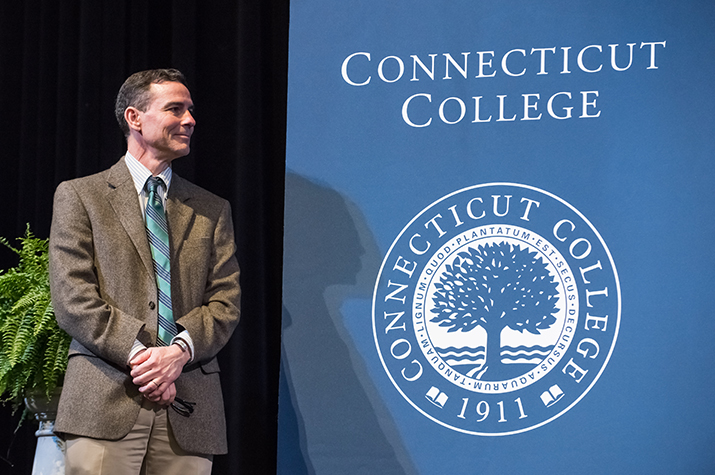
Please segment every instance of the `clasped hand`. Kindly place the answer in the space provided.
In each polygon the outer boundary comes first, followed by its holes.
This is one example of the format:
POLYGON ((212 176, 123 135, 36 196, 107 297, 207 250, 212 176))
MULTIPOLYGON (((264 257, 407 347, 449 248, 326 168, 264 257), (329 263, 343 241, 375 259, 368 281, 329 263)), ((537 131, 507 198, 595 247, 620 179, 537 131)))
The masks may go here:
POLYGON ((138 386, 144 397, 163 406, 168 406, 173 402, 176 395, 175 381, 180 375, 184 365, 190 357, 176 344, 162 347, 152 347, 140 352, 129 362, 131 370, 130 374, 133 378, 133 383, 138 386))

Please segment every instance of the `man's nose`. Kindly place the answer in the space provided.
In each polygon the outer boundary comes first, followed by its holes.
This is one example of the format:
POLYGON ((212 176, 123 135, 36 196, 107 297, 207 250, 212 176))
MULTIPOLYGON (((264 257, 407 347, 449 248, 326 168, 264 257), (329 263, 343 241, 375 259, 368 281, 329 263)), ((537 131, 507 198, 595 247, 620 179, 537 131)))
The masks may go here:
POLYGON ((191 112, 192 111, 186 110, 182 119, 182 125, 187 126, 194 127, 196 123, 196 122, 191 112))

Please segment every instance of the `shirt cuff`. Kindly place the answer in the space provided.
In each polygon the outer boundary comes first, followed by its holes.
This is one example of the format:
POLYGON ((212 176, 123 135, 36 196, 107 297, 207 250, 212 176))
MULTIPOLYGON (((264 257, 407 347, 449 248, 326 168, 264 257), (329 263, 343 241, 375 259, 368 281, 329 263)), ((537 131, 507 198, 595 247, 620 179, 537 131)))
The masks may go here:
POLYGON ((140 340, 135 339, 127 361, 127 364, 141 351, 146 349, 146 346, 139 341, 140 340))
POLYGON ((192 362, 194 358, 194 349, 193 342, 187 330, 183 330, 171 340, 171 344, 174 344, 175 340, 181 340, 186 343, 189 349, 190 358, 188 363, 192 362))

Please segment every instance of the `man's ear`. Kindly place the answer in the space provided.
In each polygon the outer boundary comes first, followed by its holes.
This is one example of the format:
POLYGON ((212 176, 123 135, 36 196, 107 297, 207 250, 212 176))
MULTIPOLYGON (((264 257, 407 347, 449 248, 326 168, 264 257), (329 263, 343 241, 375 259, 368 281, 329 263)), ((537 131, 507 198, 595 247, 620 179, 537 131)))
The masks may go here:
POLYGON ((125 108, 124 114, 124 118, 127 123, 130 130, 134 130, 141 133, 141 115, 139 110, 132 106, 125 108))

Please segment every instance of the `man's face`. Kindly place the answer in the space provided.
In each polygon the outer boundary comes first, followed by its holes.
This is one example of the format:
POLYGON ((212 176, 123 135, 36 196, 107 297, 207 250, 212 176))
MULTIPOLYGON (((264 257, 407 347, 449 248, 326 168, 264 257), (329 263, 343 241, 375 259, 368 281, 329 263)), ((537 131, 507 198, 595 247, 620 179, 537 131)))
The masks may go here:
POLYGON ((146 146, 158 159, 171 161, 176 158, 187 155, 190 151, 190 139, 194 129, 195 121, 192 114, 193 104, 189 91, 184 85, 178 82, 152 83, 149 90, 151 98, 146 111, 140 112, 141 122, 141 133, 146 146))

